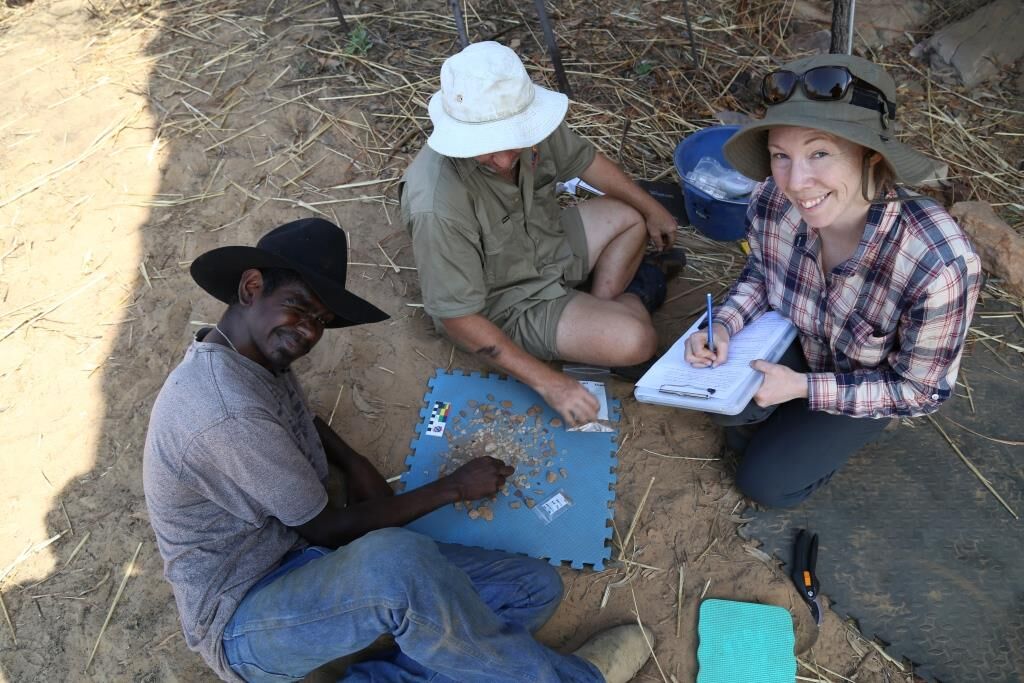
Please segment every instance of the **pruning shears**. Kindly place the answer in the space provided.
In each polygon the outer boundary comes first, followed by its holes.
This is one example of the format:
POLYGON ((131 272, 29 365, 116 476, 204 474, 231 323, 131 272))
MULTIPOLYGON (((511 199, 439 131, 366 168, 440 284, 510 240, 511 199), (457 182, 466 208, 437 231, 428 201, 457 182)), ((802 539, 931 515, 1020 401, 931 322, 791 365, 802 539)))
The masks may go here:
POLYGON ((819 594, 819 583, 815 571, 818 548, 818 536, 800 528, 794 546, 791 577, 796 587, 798 592, 807 604, 816 622, 820 627, 823 620, 823 611, 819 594))

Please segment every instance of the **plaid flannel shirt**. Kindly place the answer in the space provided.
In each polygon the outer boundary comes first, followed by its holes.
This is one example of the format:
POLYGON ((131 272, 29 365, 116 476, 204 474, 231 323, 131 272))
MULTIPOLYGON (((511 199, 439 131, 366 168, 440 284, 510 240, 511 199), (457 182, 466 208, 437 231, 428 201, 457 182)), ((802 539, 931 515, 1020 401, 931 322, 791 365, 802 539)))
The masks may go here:
POLYGON ((748 209, 750 256, 726 303, 713 316, 733 335, 766 310, 775 310, 795 323, 808 367, 808 397, 810 409, 859 417, 917 416, 933 412, 953 392, 965 338, 982 283, 980 260, 966 236, 948 213, 932 201, 909 198, 904 201, 870 205, 864 234, 854 255, 825 276, 820 265, 820 235, 808 226, 771 178, 756 188, 748 209))

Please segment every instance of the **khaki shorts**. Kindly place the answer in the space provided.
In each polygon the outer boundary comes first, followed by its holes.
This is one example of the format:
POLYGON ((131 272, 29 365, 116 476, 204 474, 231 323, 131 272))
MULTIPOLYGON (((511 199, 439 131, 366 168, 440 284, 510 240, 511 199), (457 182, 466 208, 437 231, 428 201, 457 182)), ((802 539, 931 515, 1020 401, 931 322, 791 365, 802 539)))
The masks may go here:
POLYGON ((556 341, 558 323, 566 306, 578 292, 572 288, 586 280, 590 270, 586 238, 583 223, 577 207, 568 207, 560 213, 560 222, 566 233, 567 239, 575 257, 564 273, 565 284, 568 289, 566 295, 554 299, 538 301, 511 318, 502 328, 509 337, 534 357, 544 360, 552 360, 559 357, 556 341))

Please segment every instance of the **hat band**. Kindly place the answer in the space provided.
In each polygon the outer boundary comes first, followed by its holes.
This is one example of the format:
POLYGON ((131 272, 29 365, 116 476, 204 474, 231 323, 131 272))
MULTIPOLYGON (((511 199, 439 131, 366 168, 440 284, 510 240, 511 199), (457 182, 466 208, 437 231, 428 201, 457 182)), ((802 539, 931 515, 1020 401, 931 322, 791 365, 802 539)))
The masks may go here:
POLYGON ((798 90, 802 90, 805 97, 813 101, 843 101, 850 94, 849 104, 877 111, 891 120, 895 120, 896 106, 894 102, 890 101, 878 87, 856 76, 846 66, 836 66, 826 65, 812 68, 800 73, 785 69, 776 70, 769 73, 762 79, 761 94, 765 104, 771 106, 780 104, 790 99, 798 90))
POLYGON ((881 95, 871 90, 861 88, 855 83, 853 87, 850 104, 879 112, 882 116, 883 127, 887 127, 886 119, 891 120, 895 120, 895 104, 888 101, 881 95))
POLYGON ((497 113, 493 116, 485 119, 471 120, 462 119, 453 112, 449 106, 447 97, 442 97, 442 106, 446 114, 463 125, 477 125, 488 124, 509 119, 526 111, 533 103, 536 97, 537 87, 531 84, 528 100, 516 111, 502 115, 497 113))

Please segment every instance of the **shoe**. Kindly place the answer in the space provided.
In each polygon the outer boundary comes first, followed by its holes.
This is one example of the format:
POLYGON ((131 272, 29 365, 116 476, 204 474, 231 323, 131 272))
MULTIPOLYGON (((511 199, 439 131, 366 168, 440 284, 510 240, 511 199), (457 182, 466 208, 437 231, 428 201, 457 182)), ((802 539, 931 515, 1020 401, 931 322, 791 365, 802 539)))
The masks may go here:
POLYGON ((686 265, 686 256, 684 250, 678 247, 673 247, 663 252, 653 252, 644 256, 633 279, 625 289, 625 293, 631 293, 639 297, 649 313, 653 313, 664 303, 667 293, 667 279, 676 277, 686 265))
POLYGON ((628 624, 610 628, 597 634, 580 647, 574 654, 595 666, 603 676, 607 683, 627 683, 633 679, 650 657, 654 644, 654 636, 650 629, 634 624, 628 624))
POLYGON ((686 265, 686 258, 685 251, 679 247, 672 247, 664 251, 651 253, 646 255, 643 260, 659 268, 662 272, 666 279, 670 279, 678 275, 686 265))
POLYGON ((639 298, 648 312, 653 313, 664 303, 667 292, 667 288, 665 276, 659 267, 645 260, 641 262, 632 280, 626 288, 624 293, 633 294, 639 298))

